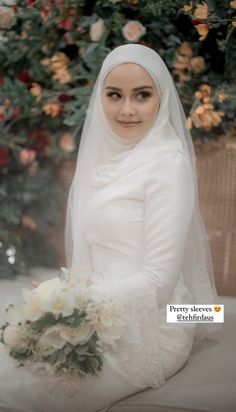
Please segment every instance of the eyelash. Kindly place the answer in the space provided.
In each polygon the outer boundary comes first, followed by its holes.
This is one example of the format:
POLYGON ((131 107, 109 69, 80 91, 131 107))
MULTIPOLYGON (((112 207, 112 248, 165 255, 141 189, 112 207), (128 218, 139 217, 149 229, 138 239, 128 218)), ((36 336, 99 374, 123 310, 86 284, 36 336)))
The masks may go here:
MULTIPOLYGON (((141 91, 143 92, 138 92, 137 96, 141 96, 143 98, 141 99, 146 99, 150 97, 151 97, 151 93, 147 91, 141 91)), ((117 92, 109 92, 108 91, 107 96, 112 99, 115 97, 116 101, 118 96, 119 99, 122 96, 117 92)))

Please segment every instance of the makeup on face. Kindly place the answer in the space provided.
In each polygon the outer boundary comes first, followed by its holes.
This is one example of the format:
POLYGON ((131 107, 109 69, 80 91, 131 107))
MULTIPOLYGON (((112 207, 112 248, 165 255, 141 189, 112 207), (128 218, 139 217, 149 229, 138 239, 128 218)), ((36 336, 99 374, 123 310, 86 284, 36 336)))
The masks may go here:
POLYGON ((112 130, 124 139, 140 138, 147 134, 153 125, 157 115, 160 104, 160 99, 154 81, 145 69, 138 64, 130 63, 124 63, 117 66, 109 72, 104 81, 102 97, 102 101, 104 112, 112 130))

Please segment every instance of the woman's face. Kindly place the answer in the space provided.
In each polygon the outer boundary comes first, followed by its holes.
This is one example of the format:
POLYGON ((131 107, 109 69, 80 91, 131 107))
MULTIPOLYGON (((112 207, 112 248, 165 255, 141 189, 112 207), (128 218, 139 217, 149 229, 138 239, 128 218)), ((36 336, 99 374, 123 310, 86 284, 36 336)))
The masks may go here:
POLYGON ((160 106, 160 98, 156 89, 155 83, 146 70, 137 64, 131 63, 124 63, 117 66, 109 72, 105 79, 102 94, 102 102, 104 111, 113 132, 114 132, 126 140, 145 136, 154 123, 160 106))

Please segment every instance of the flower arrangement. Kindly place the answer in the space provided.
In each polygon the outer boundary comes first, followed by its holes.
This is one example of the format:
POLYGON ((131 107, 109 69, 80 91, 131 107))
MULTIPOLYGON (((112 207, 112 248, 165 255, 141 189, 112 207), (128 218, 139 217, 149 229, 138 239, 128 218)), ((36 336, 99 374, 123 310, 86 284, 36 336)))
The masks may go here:
POLYGON ((96 375, 101 371, 103 363, 103 354, 106 349, 116 350, 116 342, 122 336, 124 325, 117 315, 114 303, 111 299, 104 300, 101 294, 95 293, 92 287, 90 290, 88 278, 84 277, 73 282, 67 269, 61 268, 61 276, 42 282, 34 290, 23 289, 23 304, 17 305, 10 304, 6 309, 6 320, 1 329, 1 341, 5 345, 10 356, 16 360, 17 365, 27 367, 36 372, 44 372, 62 377, 69 376, 85 376, 89 374, 96 375))

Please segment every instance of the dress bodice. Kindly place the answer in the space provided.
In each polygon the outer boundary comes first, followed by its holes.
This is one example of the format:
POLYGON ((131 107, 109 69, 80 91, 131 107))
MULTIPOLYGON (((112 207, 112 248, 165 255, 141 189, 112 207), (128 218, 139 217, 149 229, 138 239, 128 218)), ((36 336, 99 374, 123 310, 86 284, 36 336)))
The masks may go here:
POLYGON ((132 172, 126 176, 122 177, 111 184, 100 188, 94 188, 90 201, 86 208, 86 221, 85 223, 87 244, 92 263, 93 268, 97 276, 108 277, 106 276, 122 277, 128 274, 141 270, 143 265, 144 247, 144 177, 146 172, 147 166, 132 172))
POLYGON ((160 290, 159 297, 162 301, 167 301, 173 291, 177 281, 181 276, 181 265, 185 251, 188 233, 188 226, 191 219, 194 203, 194 191, 189 170, 189 160, 181 150, 175 149, 160 154, 149 160, 143 161, 141 166, 103 186, 93 186, 89 201, 86 207, 86 214, 84 224, 85 241, 93 273, 93 282, 98 283, 115 279, 120 279, 139 272, 146 273, 160 290))

